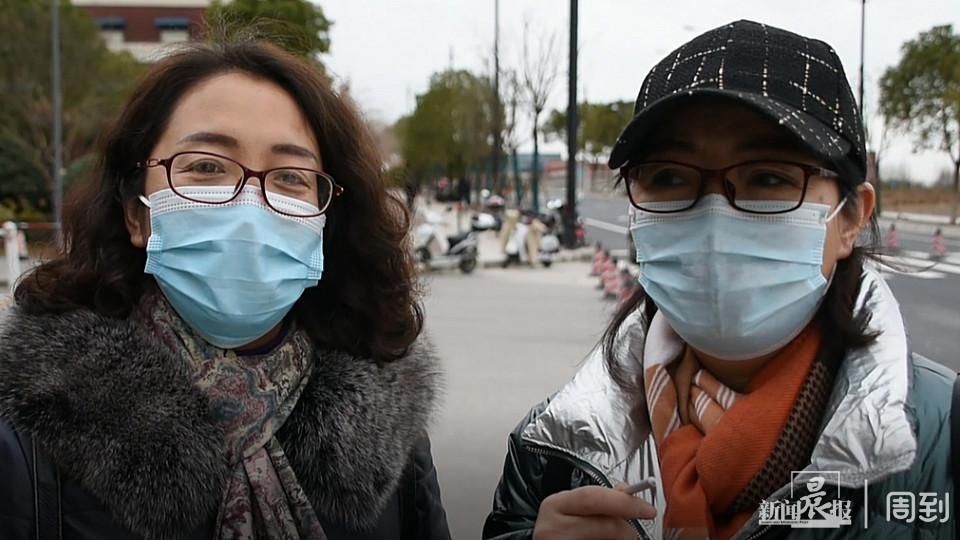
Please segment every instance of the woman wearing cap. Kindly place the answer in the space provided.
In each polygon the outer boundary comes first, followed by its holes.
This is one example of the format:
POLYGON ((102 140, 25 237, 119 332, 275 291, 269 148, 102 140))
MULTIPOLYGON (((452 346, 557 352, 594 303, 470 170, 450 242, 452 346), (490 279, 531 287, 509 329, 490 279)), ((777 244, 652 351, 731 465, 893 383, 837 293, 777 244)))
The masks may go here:
POLYGON ((614 318, 601 345, 569 384, 530 412, 509 439, 509 454, 483 537, 500 539, 727 538, 954 538, 951 493, 949 409, 954 372, 910 352, 898 306, 884 280, 867 264, 865 248, 856 243, 866 229, 874 231, 874 191, 865 182, 865 154, 861 122, 839 59, 827 44, 752 22, 740 21, 700 35, 661 61, 644 80, 632 120, 611 155, 610 166, 619 169, 634 213, 631 229, 641 270, 640 290, 614 318), (889 493, 935 494, 935 515, 908 520, 887 515, 889 493), (783 510, 798 501, 805 519, 826 520, 828 529, 791 528, 767 523, 795 519, 783 510), (652 487, 638 496, 627 495, 645 478, 652 487))
POLYGON ((221 45, 194 45, 153 66, 106 137, 98 174, 75 193, 64 219, 64 253, 31 272, 15 290, 16 305, 4 318, 0 352, 0 538, 133 539, 449 539, 425 431, 437 394, 437 361, 421 336, 422 318, 413 265, 406 247, 407 221, 403 204, 386 193, 376 149, 353 104, 337 94, 313 67, 269 45, 247 42, 221 45))

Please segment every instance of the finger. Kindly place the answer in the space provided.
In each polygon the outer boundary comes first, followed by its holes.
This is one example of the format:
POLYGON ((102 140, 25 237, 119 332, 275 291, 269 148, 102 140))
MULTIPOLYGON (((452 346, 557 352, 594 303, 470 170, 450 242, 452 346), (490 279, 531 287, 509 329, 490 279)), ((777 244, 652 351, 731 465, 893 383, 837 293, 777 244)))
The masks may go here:
POLYGON ((637 531, 626 521, 620 518, 559 515, 543 522, 539 520, 535 526, 533 540, 637 540, 637 531))
POLYGON ((636 540, 638 533, 628 522, 620 518, 600 517, 579 517, 572 525, 570 538, 597 540, 636 540))
POLYGON ((586 486, 551 496, 556 498, 552 503, 558 513, 569 515, 617 517, 623 519, 632 519, 636 518, 649 519, 656 515, 656 509, 641 499, 614 489, 597 486, 586 486))

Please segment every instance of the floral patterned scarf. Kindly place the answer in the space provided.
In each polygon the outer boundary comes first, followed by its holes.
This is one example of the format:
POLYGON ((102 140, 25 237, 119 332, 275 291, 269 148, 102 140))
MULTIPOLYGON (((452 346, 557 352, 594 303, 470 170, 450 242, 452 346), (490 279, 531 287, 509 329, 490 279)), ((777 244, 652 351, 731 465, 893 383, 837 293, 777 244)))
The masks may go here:
POLYGON ((260 355, 242 356, 210 345, 185 324, 161 294, 156 294, 141 307, 144 321, 159 339, 192 368, 194 385, 208 396, 211 407, 225 435, 226 456, 232 470, 227 482, 216 524, 216 539, 326 540, 326 536, 275 435, 293 410, 312 373, 313 346, 307 334, 292 326, 275 350, 260 355))

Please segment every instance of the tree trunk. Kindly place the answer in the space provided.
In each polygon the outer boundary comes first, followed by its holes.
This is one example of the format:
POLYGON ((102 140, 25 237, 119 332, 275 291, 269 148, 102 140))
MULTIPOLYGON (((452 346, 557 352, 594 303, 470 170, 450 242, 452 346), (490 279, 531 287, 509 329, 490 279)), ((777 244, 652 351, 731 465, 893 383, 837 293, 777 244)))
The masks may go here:
POLYGON ((950 224, 957 224, 958 213, 958 209, 960 209, 960 158, 954 162, 953 191, 953 203, 951 207, 950 224))
POLYGON ((960 209, 960 117, 957 120, 957 154, 955 158, 951 150, 950 155, 953 162, 954 168, 952 197, 952 201, 950 215, 950 224, 957 225, 958 212, 960 209))
POLYGON ((522 207, 523 195, 523 190, 521 177, 520 173, 519 164, 517 160, 518 156, 516 147, 511 149, 512 163, 512 168, 515 185, 516 195, 516 203, 518 207, 522 207))
POLYGON ((874 213, 878 220, 882 216, 883 208, 883 180, 881 174, 881 154, 877 152, 875 160, 875 208, 874 213))
POLYGON ((538 137, 539 133, 538 126, 538 118, 539 114, 534 114, 533 141, 532 178, 532 207, 535 212, 539 212, 539 154, 538 137))

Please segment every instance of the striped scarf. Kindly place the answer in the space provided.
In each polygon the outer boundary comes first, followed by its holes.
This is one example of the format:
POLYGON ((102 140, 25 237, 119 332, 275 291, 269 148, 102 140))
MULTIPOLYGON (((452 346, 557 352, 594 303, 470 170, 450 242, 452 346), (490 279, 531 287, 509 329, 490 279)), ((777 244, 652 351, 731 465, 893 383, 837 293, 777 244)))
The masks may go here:
POLYGON ((685 540, 726 539, 735 535, 757 509, 760 501, 791 480, 791 471, 802 470, 809 462, 826 402, 832 387, 832 372, 820 359, 821 335, 816 321, 762 367, 742 393, 730 389, 701 367, 693 351, 685 345, 658 312, 651 323, 644 355, 644 386, 654 439, 657 445, 666 504, 664 515, 665 537, 685 540))

